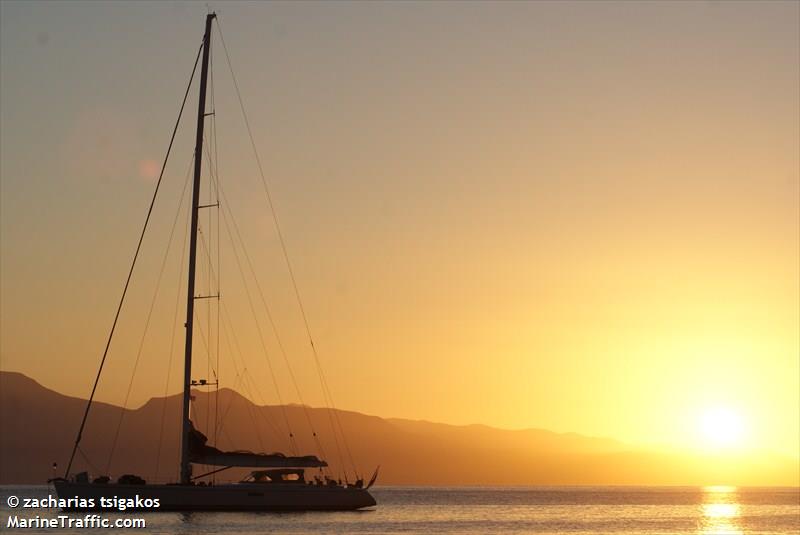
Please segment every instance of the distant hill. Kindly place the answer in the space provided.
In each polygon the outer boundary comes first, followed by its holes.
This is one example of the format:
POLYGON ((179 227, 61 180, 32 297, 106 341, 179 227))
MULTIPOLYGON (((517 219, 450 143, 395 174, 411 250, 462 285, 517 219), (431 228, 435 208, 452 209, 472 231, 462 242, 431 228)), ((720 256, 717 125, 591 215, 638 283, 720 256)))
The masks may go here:
MULTIPOLYGON (((458 426, 401 419, 385 419, 349 411, 338 411, 298 406, 258 406, 231 389, 220 390, 217 413, 224 422, 215 442, 222 449, 245 449, 255 451, 290 451, 285 421, 290 422, 300 454, 319 454, 310 431, 310 419, 334 474, 339 473, 341 457, 349 469, 351 456, 362 474, 368 476, 377 465, 381 465, 379 483, 399 485, 673 485, 732 484, 799 485, 800 471, 797 462, 769 457, 756 464, 735 459, 723 465, 700 458, 635 449, 613 440, 539 430, 503 430, 481 425, 458 426), (331 430, 331 419, 338 419, 347 437, 349 454, 340 437, 335 442, 331 430)), ((85 406, 85 400, 60 394, 19 373, 0 372, 0 484, 40 484, 52 476, 51 464, 55 461, 63 471, 85 406)), ((165 421, 157 480, 174 480, 177 475, 180 399, 178 395, 165 398, 154 398, 138 409, 129 410, 103 403, 94 403, 73 471, 88 470, 92 473, 136 473, 149 480, 156 480, 156 462, 163 411, 165 421), (108 456, 122 414, 122 424, 111 464, 108 456)), ((213 422, 214 394, 194 392, 193 421, 214 442, 214 432, 207 429, 206 421, 213 422)), ((221 479, 236 479, 233 469, 220 475, 221 479)))

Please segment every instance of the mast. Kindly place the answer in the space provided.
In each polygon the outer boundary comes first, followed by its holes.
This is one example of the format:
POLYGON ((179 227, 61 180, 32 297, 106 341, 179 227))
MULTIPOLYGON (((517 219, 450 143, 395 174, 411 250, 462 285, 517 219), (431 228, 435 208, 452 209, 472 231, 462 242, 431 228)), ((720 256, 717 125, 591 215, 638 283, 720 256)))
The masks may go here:
POLYGON ((201 76, 199 92, 196 142, 194 156, 194 168, 188 273, 188 280, 185 347, 182 429, 181 440, 180 484, 189 484, 191 480, 191 469, 189 455, 189 437, 191 426, 189 410, 190 402, 194 303, 199 202, 205 110, 211 27, 212 21, 216 17, 216 13, 209 13, 206 19, 203 43, 203 52, 201 76))

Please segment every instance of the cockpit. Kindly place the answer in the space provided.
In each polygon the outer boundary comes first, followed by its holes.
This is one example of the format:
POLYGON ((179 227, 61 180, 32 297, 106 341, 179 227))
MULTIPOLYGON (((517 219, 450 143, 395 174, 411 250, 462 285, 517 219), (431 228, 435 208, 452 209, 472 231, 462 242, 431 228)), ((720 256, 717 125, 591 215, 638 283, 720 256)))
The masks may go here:
POLYGON ((264 484, 285 483, 305 484, 304 469, 285 468, 283 469, 275 469, 252 471, 241 483, 257 483, 264 484))

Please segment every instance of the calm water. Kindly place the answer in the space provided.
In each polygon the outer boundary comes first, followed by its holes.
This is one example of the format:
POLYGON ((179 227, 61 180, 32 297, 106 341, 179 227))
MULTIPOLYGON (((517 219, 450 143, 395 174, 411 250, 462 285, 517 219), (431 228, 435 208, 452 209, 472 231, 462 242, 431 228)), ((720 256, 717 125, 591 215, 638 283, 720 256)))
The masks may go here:
MULTIPOLYGON (((800 488, 754 488, 598 487, 446 488, 377 487, 373 491, 379 506, 369 511, 341 513, 291 513, 281 514, 259 513, 130 513, 127 517, 140 516, 147 520, 146 530, 119 530, 118 533, 180 533, 184 534, 229 533, 253 534, 258 533, 463 533, 486 534, 498 533, 573 534, 696 534, 700 535, 745 534, 800 534, 800 488)), ((12 494, 22 497, 41 497, 54 492, 44 486, 0 486, 0 532, 53 533, 60 530, 7 530, 8 514, 56 516, 57 510, 36 510, 23 513, 23 509, 9 509, 6 498, 12 494)), ((97 532, 112 533, 116 530, 84 530, 73 533, 97 532)))

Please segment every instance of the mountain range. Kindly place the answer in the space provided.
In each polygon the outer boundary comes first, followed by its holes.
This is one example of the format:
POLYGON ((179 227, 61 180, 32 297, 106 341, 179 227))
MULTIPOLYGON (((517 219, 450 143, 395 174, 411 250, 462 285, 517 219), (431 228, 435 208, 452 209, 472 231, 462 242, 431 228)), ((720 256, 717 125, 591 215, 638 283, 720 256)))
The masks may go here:
MULTIPOLYGON (((232 389, 221 389, 217 394, 194 390, 191 414, 195 425, 220 449, 324 455, 334 476, 353 478, 354 467, 361 477, 368 476, 380 464, 379 484, 398 485, 696 485, 719 484, 799 485, 800 465, 794 460, 774 456, 718 457, 631 446, 614 440, 537 429, 507 430, 481 425, 460 426, 404 419, 382 418, 345 410, 332 410, 295 405, 258 406, 232 389), (344 437, 332 433, 332 425, 343 430, 344 437), (220 425, 214 430, 215 415, 220 425)), ((19 373, 0 371, 0 484, 41 484, 54 475, 53 462, 57 463, 59 476, 66 465, 87 401, 60 394, 19 373)), ((93 475, 135 473, 151 481, 177 479, 181 398, 177 395, 151 399, 136 410, 99 402, 93 404, 72 472, 87 470, 93 475)), ((232 470, 219 474, 220 479, 238 479, 243 473, 232 470)))

